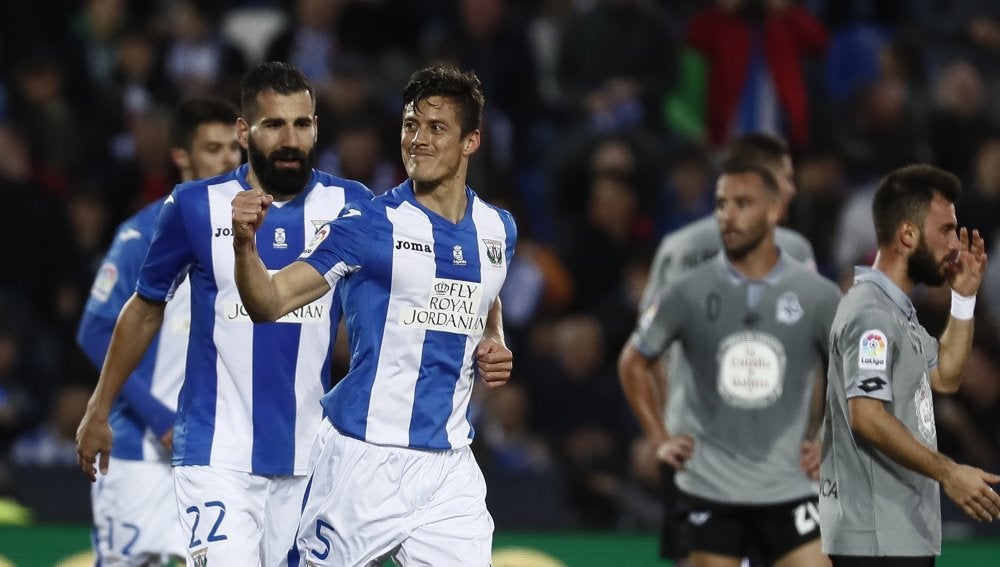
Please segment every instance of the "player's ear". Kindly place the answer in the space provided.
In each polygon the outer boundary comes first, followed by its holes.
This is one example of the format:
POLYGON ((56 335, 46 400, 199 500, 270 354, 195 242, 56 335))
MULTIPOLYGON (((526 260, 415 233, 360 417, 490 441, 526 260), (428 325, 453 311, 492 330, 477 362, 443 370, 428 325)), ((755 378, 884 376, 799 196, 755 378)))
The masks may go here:
POLYGON ((918 246, 920 239, 920 228, 910 221, 903 221, 897 230, 897 241, 907 249, 912 249, 918 246))
POLYGON ((240 145, 244 150, 248 150, 248 141, 250 125, 243 117, 238 117, 236 124, 238 141, 240 145))
POLYGON ((188 170, 191 166, 191 161, 189 152, 182 148, 171 148, 170 155, 171 160, 175 167, 182 171, 182 172, 188 170))
POLYGON ((468 156, 477 151, 481 141, 481 133, 479 129, 476 129, 466 135, 463 147, 463 155, 468 156))

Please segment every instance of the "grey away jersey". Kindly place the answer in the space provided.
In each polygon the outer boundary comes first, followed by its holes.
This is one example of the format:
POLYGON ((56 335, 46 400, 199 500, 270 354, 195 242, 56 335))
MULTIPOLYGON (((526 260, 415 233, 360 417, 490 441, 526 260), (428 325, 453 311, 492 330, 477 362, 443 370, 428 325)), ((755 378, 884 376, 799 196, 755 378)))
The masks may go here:
POLYGON ((915 309, 907 296, 881 272, 870 268, 857 267, 854 285, 839 305, 831 332, 830 357, 819 506, 824 551, 831 554, 877 556, 927 556, 940 554, 941 536, 940 497, 938 483, 895 462, 852 433, 850 426, 848 399, 857 396, 868 396, 886 402, 886 407, 921 443, 936 451, 937 443, 929 372, 937 365, 938 342, 917 322, 915 309))
POLYGON ((722 253, 674 281, 644 314, 631 341, 644 356, 655 359, 674 341, 680 343, 692 373, 670 379, 682 381, 686 404, 671 411, 672 433, 690 433, 695 439, 694 454, 684 470, 675 475, 678 487, 690 494, 717 502, 752 505, 778 503, 815 495, 815 488, 799 465, 800 446, 808 424, 810 400, 817 367, 827 355, 829 328, 841 293, 833 283, 783 254, 778 264, 764 280, 751 282, 734 270, 722 253))
MULTIPOLYGON (((653 260, 648 281, 643 293, 639 308, 640 313, 644 312, 663 292, 668 284, 716 255, 723 247, 717 219, 712 215, 708 215, 665 236, 661 241, 653 260)), ((669 352, 667 377, 670 390, 665 411, 668 430, 674 431, 678 424, 674 418, 685 405, 682 384, 687 381, 690 370, 679 345, 673 344, 669 352)), ((811 243, 798 232, 782 227, 775 227, 775 243, 783 251, 793 258, 805 264, 811 269, 815 269, 815 259, 811 243)))

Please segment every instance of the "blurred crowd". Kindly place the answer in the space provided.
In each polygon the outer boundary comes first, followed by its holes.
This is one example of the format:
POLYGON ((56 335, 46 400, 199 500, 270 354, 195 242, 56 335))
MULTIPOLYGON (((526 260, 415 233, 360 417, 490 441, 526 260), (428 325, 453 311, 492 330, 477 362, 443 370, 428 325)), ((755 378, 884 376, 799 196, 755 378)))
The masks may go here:
MULTIPOLYGON (((187 95, 213 93, 236 101, 242 72, 259 62, 278 58, 302 68, 317 88, 319 125, 318 168, 366 183, 377 195, 403 180, 397 137, 400 90, 412 70, 431 62, 449 62, 477 71, 488 95, 484 145, 471 164, 470 183, 481 196, 514 212, 521 237, 502 297, 509 344, 515 354, 514 376, 508 387, 480 391, 473 418, 478 431, 475 447, 487 477, 498 525, 651 530, 658 523, 658 468, 624 402, 615 371, 616 356, 631 332, 653 252, 662 235, 712 212, 717 155, 734 136, 751 131, 778 131, 793 147, 798 191, 788 223, 812 242, 821 274, 849 286, 853 265, 871 262, 875 246, 870 199, 878 179, 894 167, 913 162, 936 163, 961 177, 965 192, 957 206, 959 224, 978 228, 995 251, 1000 237, 1000 3, 989 0, 529 0, 52 0, 0 3, 0 347, 0 494, 18 497, 18 486, 6 472, 24 467, 75 465, 74 432, 97 374, 72 341, 96 269, 119 221, 169 191, 177 179, 169 160, 166 118, 173 105, 187 95)), ((936 402, 940 449, 962 462, 1000 471, 1000 261, 994 261, 980 301, 975 348, 960 393, 936 402)), ((936 335, 948 317, 948 291, 921 289, 914 298, 924 324, 936 335)))

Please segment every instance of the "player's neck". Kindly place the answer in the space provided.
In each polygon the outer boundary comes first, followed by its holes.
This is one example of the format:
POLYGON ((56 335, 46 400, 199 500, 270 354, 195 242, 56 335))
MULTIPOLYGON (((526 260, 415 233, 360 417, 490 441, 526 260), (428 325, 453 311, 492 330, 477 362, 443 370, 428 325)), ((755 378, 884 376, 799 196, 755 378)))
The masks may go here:
POLYGON ((898 287, 908 296, 915 284, 909 277, 906 258, 903 257, 891 250, 879 249, 872 265, 873 268, 878 270, 884 274, 898 287))
POLYGON ((456 177, 447 181, 435 183, 413 183, 415 198, 422 205, 446 219, 454 223, 461 221, 464 217, 467 206, 467 196, 465 190, 464 177, 460 178, 456 177))
POLYGON ((760 280, 767 276, 775 267, 778 263, 780 258, 779 250, 772 241, 764 242, 740 258, 735 258, 727 254, 727 257, 731 265, 739 272, 750 280, 760 280))

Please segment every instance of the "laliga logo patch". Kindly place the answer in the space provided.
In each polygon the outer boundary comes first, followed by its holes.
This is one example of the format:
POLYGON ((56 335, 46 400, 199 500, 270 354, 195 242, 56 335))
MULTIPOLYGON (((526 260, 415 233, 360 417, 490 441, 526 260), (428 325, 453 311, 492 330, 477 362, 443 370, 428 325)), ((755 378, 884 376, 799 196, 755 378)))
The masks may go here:
POLYGON ((860 339, 859 348, 859 356, 858 363, 859 369, 882 370, 886 370, 887 366, 888 348, 888 343, 885 334, 879 330, 868 330, 863 333, 860 339))
POLYGON ((103 303, 108 300, 118 278, 118 270, 115 264, 111 262, 106 262, 100 268, 90 291, 92 297, 96 300, 103 303))
POLYGON ((315 234, 310 242, 303 251, 299 258, 305 258, 310 256, 322 242, 326 239, 330 232, 330 228, 328 224, 322 226, 315 234))

